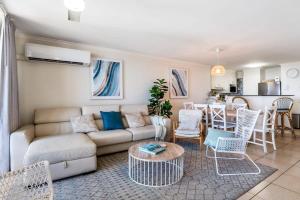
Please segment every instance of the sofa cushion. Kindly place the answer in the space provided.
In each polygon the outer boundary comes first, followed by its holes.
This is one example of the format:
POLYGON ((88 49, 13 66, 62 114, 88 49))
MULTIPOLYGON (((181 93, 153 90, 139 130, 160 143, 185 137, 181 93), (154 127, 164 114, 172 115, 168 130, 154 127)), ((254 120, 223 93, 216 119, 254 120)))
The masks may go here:
POLYGON ((71 119, 71 123, 73 128, 73 131, 78 133, 79 132, 85 133, 98 131, 98 129, 96 125, 95 121, 93 117, 93 115, 89 114, 91 115, 85 115, 76 117, 72 117, 71 119))
POLYGON ((115 111, 109 112, 105 112, 101 111, 101 116, 103 120, 103 126, 104 130, 111 130, 120 129, 124 129, 124 126, 122 120, 121 113, 119 112, 113 112, 115 111))
POLYGON ((152 125, 147 125, 147 126, 135 128, 131 128, 125 129, 131 132, 133 136, 133 141, 141 140, 143 139, 147 139, 155 137, 155 127, 152 125))
POLYGON ((73 133, 73 129, 71 123, 69 122, 60 122, 58 123, 48 123, 35 125, 35 137, 39 137, 55 135, 60 135, 73 133))
POLYGON ((129 114, 130 113, 126 114, 125 113, 126 119, 130 128, 134 128, 141 127, 145 126, 145 121, 142 115, 140 114, 142 113, 131 113, 129 114))
POLYGON ((145 116, 149 115, 148 110, 148 109, 147 105, 121 105, 120 112, 121 110, 122 115, 124 115, 128 113, 140 113, 145 116))
POLYGON ((39 109, 35 110, 34 119, 34 123, 37 124, 46 123, 65 122, 69 122, 72 116, 73 117, 80 116, 81 114, 81 109, 78 107, 67 107, 63 108, 53 108, 39 109))
POLYGON ((40 161, 47 160, 52 164, 64 161, 68 161, 73 160, 90 157, 96 155, 96 146, 87 135, 80 133, 76 133, 72 134, 62 135, 42 137, 35 138, 29 147, 27 152, 26 152, 24 160, 24 164, 27 165, 35 163, 40 161))
POLYGON ((96 147, 109 145, 123 143, 132 141, 132 134, 129 132, 128 131, 119 129, 120 130, 110 130, 106 131, 92 132, 87 134, 90 138, 90 139, 98 146, 96 147))
POLYGON ((120 105, 95 105, 93 106, 83 106, 82 109, 82 114, 85 115, 89 114, 93 114, 95 120, 101 119, 100 111, 109 112, 109 111, 113 111, 117 112, 120 111, 119 106, 120 105))

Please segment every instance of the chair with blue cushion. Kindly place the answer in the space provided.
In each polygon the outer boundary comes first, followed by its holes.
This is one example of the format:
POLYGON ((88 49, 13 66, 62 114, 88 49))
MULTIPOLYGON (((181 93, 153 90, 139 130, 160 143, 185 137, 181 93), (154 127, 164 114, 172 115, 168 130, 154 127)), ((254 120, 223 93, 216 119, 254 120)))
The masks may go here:
POLYGON ((260 111, 254 111, 246 109, 241 108, 237 110, 237 122, 236 127, 234 132, 227 131, 209 128, 208 133, 204 143, 206 146, 206 156, 209 158, 214 158, 216 167, 217 174, 222 176, 227 175, 231 175, 254 174, 260 174, 260 169, 246 153, 247 144, 251 137, 260 111), (245 155, 253 164, 257 170, 256 172, 236 173, 220 173, 218 166, 218 159, 236 159, 241 160, 245 158, 245 155), (214 152, 214 156, 208 156, 210 148, 214 152), (218 153, 226 154, 229 156, 224 157, 218 155, 218 153), (232 157, 233 154, 241 155, 241 157, 232 157))

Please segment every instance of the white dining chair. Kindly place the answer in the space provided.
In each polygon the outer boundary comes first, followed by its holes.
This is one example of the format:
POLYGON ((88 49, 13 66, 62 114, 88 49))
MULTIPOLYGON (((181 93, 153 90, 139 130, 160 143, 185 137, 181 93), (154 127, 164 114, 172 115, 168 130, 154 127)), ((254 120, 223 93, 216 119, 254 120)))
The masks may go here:
POLYGON ((256 145, 262 146, 263 148, 264 153, 267 153, 267 143, 273 145, 273 149, 276 150, 275 133, 275 124, 277 108, 276 106, 272 106, 272 107, 265 106, 264 113, 263 117, 262 124, 257 124, 254 130, 253 137, 253 141, 249 141, 249 143, 252 143, 256 145), (267 134, 270 133, 271 135, 271 140, 267 140, 267 134), (261 134, 261 139, 256 137, 259 134, 261 134))
POLYGON ((208 108, 208 104, 194 104, 194 108, 195 110, 199 110, 202 111, 202 117, 203 115, 202 119, 205 124, 205 132, 207 133, 209 125, 210 125, 209 118, 208 108))
POLYGON ((234 129, 235 127, 235 123, 227 121, 226 110, 226 105, 224 104, 211 104, 209 105, 211 116, 211 120, 212 128, 221 129, 225 130, 225 131, 229 129, 234 129))
POLYGON ((189 110, 193 110, 194 108, 194 103, 192 102, 184 102, 183 105, 184 105, 184 109, 189 110))
MULTIPOLYGON (((243 109, 247 108, 247 104, 245 103, 232 103, 228 104, 228 105, 232 111, 236 113, 237 115, 237 110, 241 108, 243 109)), ((229 116, 228 121, 229 121, 233 124, 236 124, 236 117, 234 116, 230 117, 229 116)))

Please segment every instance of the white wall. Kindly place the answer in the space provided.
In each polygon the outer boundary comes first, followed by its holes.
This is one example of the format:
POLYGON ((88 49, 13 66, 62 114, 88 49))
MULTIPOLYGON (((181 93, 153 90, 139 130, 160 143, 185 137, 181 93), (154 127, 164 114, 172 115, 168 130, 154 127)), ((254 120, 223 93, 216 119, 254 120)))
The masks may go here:
POLYGON ((51 39, 39 38, 18 33, 16 38, 17 54, 24 55, 24 42, 33 42, 73 48, 91 51, 94 57, 118 59, 123 61, 124 93, 124 99, 120 100, 89 100, 90 85, 89 78, 89 68, 69 65, 40 62, 31 62, 22 60, 18 60, 19 80, 20 104, 21 124, 32 123, 33 113, 34 109, 48 107, 73 106, 108 104, 147 104, 149 96, 148 90, 152 86, 152 82, 158 78, 164 78, 168 80, 169 67, 185 67, 189 69, 189 87, 190 97, 187 99, 172 99, 172 103, 174 107, 175 116, 184 101, 204 102, 210 89, 210 70, 209 66, 186 62, 144 55, 136 53, 122 51, 81 44, 64 42, 51 39))
POLYGON ((276 75, 277 76, 281 79, 281 67, 279 66, 275 67, 270 67, 262 68, 262 69, 264 72, 264 77, 261 77, 262 82, 264 80, 270 80, 275 79, 276 75))
POLYGON ((243 80, 243 95, 257 95, 258 93, 258 84, 260 81, 260 68, 252 68, 250 69, 244 69, 243 71, 244 75, 243 80))
POLYGON ((300 73, 300 62, 296 63, 290 63, 282 64, 281 67, 281 71, 282 89, 282 94, 285 95, 296 95, 292 97, 294 99, 295 103, 293 107, 293 112, 296 113, 300 114, 300 74, 299 74, 297 78, 288 78, 286 74, 289 69, 294 68, 298 69, 300 73))
POLYGON ((226 69, 226 72, 224 76, 212 76, 211 79, 212 88, 221 87, 226 91, 223 92, 230 92, 230 84, 236 84, 236 71, 231 69, 226 69))

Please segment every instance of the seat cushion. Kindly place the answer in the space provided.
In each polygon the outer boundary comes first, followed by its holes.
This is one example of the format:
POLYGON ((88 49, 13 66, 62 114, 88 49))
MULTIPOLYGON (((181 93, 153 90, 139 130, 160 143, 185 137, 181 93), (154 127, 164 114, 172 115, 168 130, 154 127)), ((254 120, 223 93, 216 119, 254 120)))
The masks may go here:
POLYGON ((176 135, 179 136, 183 136, 190 137, 194 136, 192 137, 199 136, 200 134, 200 129, 198 128, 193 130, 188 129, 184 130, 186 129, 177 129, 175 132, 176 135))
POLYGON ((87 135, 80 133, 73 133, 75 134, 58 135, 54 136, 50 136, 35 138, 29 147, 27 152, 26 152, 24 161, 26 165, 32 164, 40 161, 47 160, 52 164, 64 161, 68 161, 78 159, 90 157, 96 155, 96 146, 87 135))
POLYGON ((217 141, 219 137, 228 138, 234 138, 235 136, 236 135, 232 132, 230 132, 222 130, 209 128, 208 130, 208 134, 205 139, 204 144, 210 146, 214 148, 216 147, 217 141))
POLYGON ((133 141, 141 140, 146 139, 152 138, 155 137, 155 127, 152 125, 147 125, 147 126, 135 128, 131 128, 125 129, 131 132, 132 134, 133 141))
POLYGON ((90 138, 97 146, 97 147, 115 144, 123 143, 132 141, 132 134, 128 131, 120 129, 116 130, 109 130, 105 131, 93 132, 87 134, 90 138))

